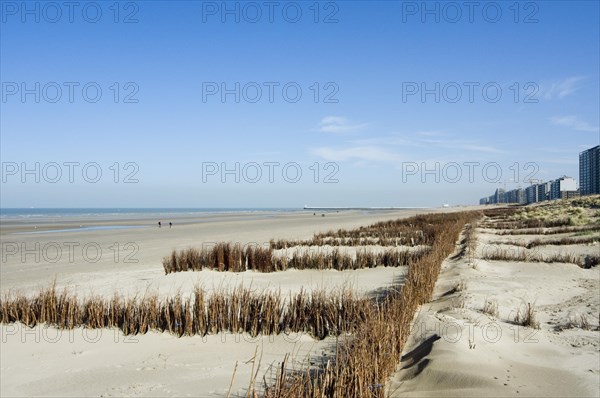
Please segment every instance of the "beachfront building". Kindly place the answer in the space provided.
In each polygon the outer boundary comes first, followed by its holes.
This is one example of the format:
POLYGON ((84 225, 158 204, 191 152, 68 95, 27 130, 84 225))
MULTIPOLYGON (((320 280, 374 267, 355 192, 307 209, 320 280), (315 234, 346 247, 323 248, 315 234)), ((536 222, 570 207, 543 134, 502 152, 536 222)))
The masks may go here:
POLYGON ((551 182, 544 182, 546 183, 542 183, 538 184, 537 197, 537 202, 541 202, 543 201, 550 200, 551 182))
POLYGON ((576 180, 570 177, 564 176, 551 182, 550 193, 550 200, 563 199, 567 199, 579 196, 579 193, 577 189, 577 185, 576 180))
POLYGON ((499 188, 494 194, 488 197, 481 198, 479 202, 482 205, 503 203, 526 204, 526 194, 524 189, 520 188, 513 190, 509 191, 499 188))
POLYGON ((524 189, 520 188, 505 192, 503 189, 499 189, 490 197, 480 199, 480 204, 494 204, 501 203, 524 204, 528 204, 550 200, 561 199, 567 199, 579 196, 576 181, 570 177, 564 176, 555 180, 543 183, 535 183, 524 189))
POLYGON ((505 196, 505 190, 501 188, 497 188, 495 193, 494 195, 495 199, 495 203, 506 203, 505 196))
POLYGON ((506 203, 505 200, 505 190, 500 188, 496 190, 494 194, 488 197, 481 198, 479 202, 480 204, 485 205, 491 204, 506 203))
POLYGON ((526 197, 525 190, 521 188, 520 188, 516 190, 516 197, 519 204, 525 204, 526 202, 526 197))
POLYGON ((595 194, 600 194, 600 145, 579 153, 579 172, 580 184, 578 189, 576 179, 566 176, 564 176, 552 181, 540 183, 536 180, 531 180, 532 184, 524 189, 520 188, 506 192, 500 188, 492 195, 488 197, 480 199, 480 204, 514 203, 519 204, 528 204, 550 200, 568 199, 580 196, 595 194))
POLYGON ((582 195, 600 194, 600 145, 599 145, 579 153, 579 168, 580 190, 580 194, 582 195))
POLYGON ((519 188, 506 192, 505 196, 506 202, 507 203, 525 204, 526 202, 526 197, 525 192, 526 191, 521 188, 519 188))
POLYGON ((538 201, 538 184, 535 184, 531 185, 525 189, 526 201, 527 204, 534 203, 538 201))

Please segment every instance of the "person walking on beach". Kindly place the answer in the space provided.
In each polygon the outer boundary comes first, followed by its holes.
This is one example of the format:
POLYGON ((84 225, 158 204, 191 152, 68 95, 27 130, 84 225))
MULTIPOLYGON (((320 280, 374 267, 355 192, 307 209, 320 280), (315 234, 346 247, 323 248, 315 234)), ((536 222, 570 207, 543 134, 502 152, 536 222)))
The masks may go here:
POLYGON ((172 222, 169 222, 169 228, 172 228, 172 222))
POLYGON ((159 221, 158 224, 159 228, 161 228, 161 221, 159 221))

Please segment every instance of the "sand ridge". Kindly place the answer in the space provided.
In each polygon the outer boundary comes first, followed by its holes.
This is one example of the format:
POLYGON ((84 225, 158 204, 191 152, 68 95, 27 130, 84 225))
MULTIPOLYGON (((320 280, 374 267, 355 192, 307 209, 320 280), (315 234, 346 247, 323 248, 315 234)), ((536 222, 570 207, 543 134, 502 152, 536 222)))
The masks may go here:
MULTIPOLYGON (((582 269, 573 264, 516 262, 475 260, 475 265, 465 256, 445 260, 431 303, 423 305, 416 316, 410 339, 405 349, 405 356, 398 371, 391 379, 387 389, 392 397, 531 396, 581 397, 598 396, 600 333, 598 322, 600 310, 600 268, 582 269), (534 303, 540 330, 514 324, 514 314, 527 303, 534 303), (583 315, 591 323, 589 330, 568 326, 569 322, 583 315), (490 315, 484 311, 486 301, 496 305, 497 314, 490 315), (414 352, 423 353, 415 358, 414 352)), ((478 256, 498 237, 491 231, 483 229, 479 232, 478 256)), ((569 251, 600 253, 599 244, 568 247, 569 251)), ((539 250, 548 254, 566 247, 543 247, 539 250)))

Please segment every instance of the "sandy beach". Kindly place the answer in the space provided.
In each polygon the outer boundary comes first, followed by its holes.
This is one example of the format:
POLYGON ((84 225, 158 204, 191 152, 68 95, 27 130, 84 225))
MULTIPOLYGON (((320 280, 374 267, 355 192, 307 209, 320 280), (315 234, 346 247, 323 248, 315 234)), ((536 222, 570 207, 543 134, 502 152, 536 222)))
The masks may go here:
MULTIPOLYGON (((307 239, 317 232, 357 227, 384 220, 408 217, 425 211, 367 211, 326 212, 324 217, 312 211, 284 212, 263 212, 248 214, 214 214, 203 216, 173 216, 158 228, 156 219, 137 218, 126 220, 96 219, 76 220, 36 219, 36 224, 10 221, 2 224, 3 259, 0 276, 2 294, 12 292, 30 295, 47 286, 55 279, 58 288, 66 288, 82 297, 96 295, 107 297, 117 294, 130 297, 153 293, 168 297, 178 292, 186 296, 197 284, 208 290, 229 289, 241 286, 254 288, 258 291, 279 290, 284 296, 301 290, 351 288, 362 294, 373 294, 402 279, 406 267, 334 271, 294 270, 265 274, 250 271, 235 273, 206 270, 165 275, 160 261, 173 250, 223 241, 266 244, 272 239, 307 239), (77 225, 94 226, 140 226, 136 228, 72 231, 77 225), (53 263, 57 246, 62 249, 62 257, 53 263), (100 247, 102 254, 95 260, 95 247, 100 247), (171 230, 163 225, 171 220, 175 223, 171 230), (40 229, 58 231, 40 234, 40 229), (86 244, 89 249, 89 256, 83 250, 86 244), (10 251, 16 246, 16 254, 10 251)), ((81 328, 68 331, 40 325, 30 329, 20 324, 0 325, 1 345, 2 396, 225 396, 233 377, 232 393, 244 395, 251 378, 255 354, 262 357, 258 376, 259 381, 289 353, 299 365, 313 355, 333 350, 334 337, 320 341, 306 335, 252 337, 246 334, 222 334, 181 338, 165 333, 150 332, 144 335, 125 336, 118 330, 88 330, 81 328)), ((452 210, 432 208, 432 212, 452 210)))
MULTIPOLYGON (((513 247, 508 242, 538 239, 539 235, 499 236, 494 229, 477 228, 477 250, 472 256, 461 255, 461 244, 457 244, 456 253, 445 260, 431 301, 418 309, 402 362, 385 387, 389 396, 597 396, 599 332, 596 324, 600 310, 597 294, 600 277, 599 268, 583 269, 572 264, 489 261, 484 259, 491 249, 513 247), (521 327, 511 321, 516 311, 529 302, 535 303, 540 329, 521 327), (588 330, 564 326, 583 314, 592 326, 588 330), (492 313, 484 309, 488 300, 496 308, 492 313)), ((3 260, 1 270, 1 292, 31 296, 54 280, 58 288, 77 294, 78 298, 123 296, 129 298, 155 294, 164 299, 180 293, 186 298, 198 286, 210 293, 244 287, 259 292, 280 292, 284 298, 302 291, 332 291, 349 289, 365 297, 373 297, 406 277, 406 267, 381 267, 343 271, 329 270, 289 270, 275 273, 202 271, 165 274, 160 260, 172 251, 221 241, 266 244, 272 239, 309 239, 314 233, 361 226, 379 221, 413 216, 417 210, 375 212, 347 211, 313 215, 313 212, 267 212, 256 214, 225 214, 200 217, 173 216, 174 228, 158 228, 153 219, 138 218, 130 220, 87 219, 85 231, 71 231, 80 220, 42 220, 35 229, 29 223, 2 223, 3 260), (78 249, 86 245, 101 248, 102 254, 96 262, 78 249), (53 263, 51 248, 75 246, 70 259, 67 250, 53 263), (127 251, 127 244, 134 244, 136 251, 127 251)), ((318 340, 305 333, 252 336, 246 333, 222 333, 181 337, 153 331, 140 335, 124 335, 120 330, 75 328, 67 331, 41 324, 31 328, 19 323, 1 325, 1 396, 245 396, 254 377, 259 384, 274 377, 282 361, 288 356, 287 366, 301 370, 318 358, 334 357, 337 337, 318 340)), ((566 251, 587 255, 600 253, 598 242, 590 245, 541 246, 532 252, 550 255, 566 251)), ((432 212, 449 212, 457 209, 436 209, 432 212)))
POLYGON ((173 228, 157 226, 157 217, 122 220, 97 218, 84 220, 74 219, 61 220, 49 219, 21 222, 3 221, 0 236, 2 240, 2 260, 0 270, 0 291, 4 292, 9 289, 28 289, 47 284, 55 277, 59 286, 63 284, 72 286, 91 282, 108 285, 125 280, 122 286, 161 278, 164 273, 161 263, 162 258, 175 250, 190 247, 207 247, 221 241, 267 245, 270 239, 309 239, 314 233, 343 228, 352 228, 379 221, 412 216, 426 211, 407 210, 370 212, 362 211, 330 212, 313 215, 314 211, 282 212, 262 212, 239 214, 209 214, 202 216, 171 215, 169 219, 163 219, 163 224, 174 223, 173 228), (94 227, 128 227, 135 228, 93 230, 94 227), (48 230, 56 232, 42 232, 48 230))

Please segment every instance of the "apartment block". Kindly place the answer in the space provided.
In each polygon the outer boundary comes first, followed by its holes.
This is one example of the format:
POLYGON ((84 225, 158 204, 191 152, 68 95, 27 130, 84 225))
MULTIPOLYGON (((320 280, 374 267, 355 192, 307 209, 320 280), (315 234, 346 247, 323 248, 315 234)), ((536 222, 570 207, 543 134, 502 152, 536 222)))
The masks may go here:
POLYGON ((600 194, 600 145, 599 145, 579 153, 579 168, 580 194, 583 195, 600 194))

